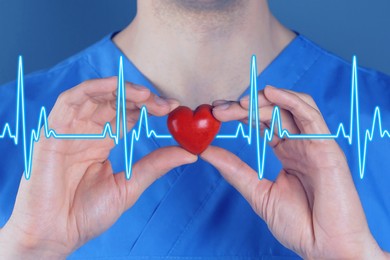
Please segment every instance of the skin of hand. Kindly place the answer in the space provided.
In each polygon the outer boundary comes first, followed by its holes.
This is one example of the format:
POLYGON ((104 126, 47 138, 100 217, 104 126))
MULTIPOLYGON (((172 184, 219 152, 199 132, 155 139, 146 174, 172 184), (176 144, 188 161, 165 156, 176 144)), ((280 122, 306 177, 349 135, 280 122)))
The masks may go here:
MULTIPOLYGON (((227 181, 237 189, 246 199, 258 215, 264 220, 275 237, 284 245, 306 259, 378 259, 385 258, 385 254, 379 247, 370 232, 360 200, 352 179, 345 155, 335 140, 283 139, 278 137, 277 127, 275 128, 273 140, 269 144, 281 162, 283 167, 274 183, 266 179, 259 180, 256 172, 232 153, 218 147, 210 147, 200 156, 216 167, 227 181)), ((318 108, 312 98, 305 94, 268 86, 258 93, 260 120, 262 132, 270 126, 273 111, 275 106, 279 106, 281 114, 282 128, 287 130, 292 134, 329 134, 329 130, 318 108)), ((248 115, 249 99, 246 97, 237 102, 215 101, 213 113, 216 118, 222 121, 239 120, 243 122, 248 122, 248 115)))
MULTIPOLYGON (((41 140, 34 146, 33 163, 30 181, 22 178, 13 212, 8 222, 0 232, 0 259, 62 259, 89 240, 105 231, 129 208, 133 205, 144 190, 157 179, 172 168, 182 165, 195 162, 197 157, 178 147, 167 147, 156 150, 133 165, 132 178, 127 181, 124 173, 114 174, 108 158, 110 150, 114 147, 114 141, 109 137, 99 140, 72 140, 46 139, 41 130, 41 140)), ((107 121, 110 122, 115 134, 117 78, 106 78, 87 81, 61 94, 48 117, 49 127, 59 134, 101 134, 107 121)), ((126 95, 127 126, 130 130, 138 120, 142 105, 146 106, 150 114, 157 116, 165 115, 178 106, 178 101, 166 100, 154 95, 146 88, 127 83, 125 87, 126 95)))

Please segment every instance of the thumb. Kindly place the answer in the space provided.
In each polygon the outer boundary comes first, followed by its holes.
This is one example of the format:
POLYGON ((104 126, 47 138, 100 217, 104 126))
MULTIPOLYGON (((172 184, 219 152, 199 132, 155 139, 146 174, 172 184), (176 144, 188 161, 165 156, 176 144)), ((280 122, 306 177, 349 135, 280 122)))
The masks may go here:
POLYGON ((272 182, 263 178, 259 181, 257 173, 237 156, 226 150, 221 148, 210 146, 201 154, 202 158, 217 168, 225 179, 245 198, 256 212, 263 218, 264 215, 268 199, 273 182, 272 182))
POLYGON ((179 166, 196 162, 198 157, 177 146, 171 146, 158 149, 144 157, 133 166, 131 179, 127 180, 124 173, 116 174, 115 177, 118 186, 121 190, 122 194, 124 194, 126 209, 132 206, 143 192, 155 181, 170 170, 179 166))

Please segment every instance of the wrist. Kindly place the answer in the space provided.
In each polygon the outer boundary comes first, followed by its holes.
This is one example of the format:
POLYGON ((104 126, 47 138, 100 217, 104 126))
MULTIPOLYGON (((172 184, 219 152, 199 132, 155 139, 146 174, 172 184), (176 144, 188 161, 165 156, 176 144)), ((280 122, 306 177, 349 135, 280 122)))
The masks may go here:
POLYGON ((0 230, 0 259, 59 259, 65 259, 66 255, 61 253, 53 247, 48 244, 41 241, 26 234, 22 235, 18 234, 20 232, 15 232, 10 230, 6 228, 6 227, 0 230))
POLYGON ((361 247, 362 250, 364 247, 364 250, 359 253, 361 254, 357 255, 362 259, 384 259, 389 259, 389 255, 386 254, 379 246, 376 241, 372 236, 371 238, 372 243, 364 243, 366 244, 361 247))

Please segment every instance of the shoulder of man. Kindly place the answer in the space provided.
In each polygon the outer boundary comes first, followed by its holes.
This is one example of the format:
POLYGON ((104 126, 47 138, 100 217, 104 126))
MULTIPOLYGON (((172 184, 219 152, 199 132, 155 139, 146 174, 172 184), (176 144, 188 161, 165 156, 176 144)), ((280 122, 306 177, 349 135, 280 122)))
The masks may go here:
POLYGON ((311 93, 321 100, 325 107, 337 103, 343 102, 346 109, 351 100, 352 95, 358 95, 359 102, 361 106, 361 112, 371 113, 378 106, 384 109, 390 107, 390 102, 387 101, 390 96, 390 76, 374 69, 370 69, 359 65, 359 60, 357 56, 356 61, 356 71, 354 68, 354 56, 350 60, 346 60, 331 52, 325 50, 303 36, 299 37, 305 42, 304 46, 317 55, 317 58, 305 72, 297 83, 302 90, 311 93), (355 71, 357 76, 357 81, 352 79, 355 71))

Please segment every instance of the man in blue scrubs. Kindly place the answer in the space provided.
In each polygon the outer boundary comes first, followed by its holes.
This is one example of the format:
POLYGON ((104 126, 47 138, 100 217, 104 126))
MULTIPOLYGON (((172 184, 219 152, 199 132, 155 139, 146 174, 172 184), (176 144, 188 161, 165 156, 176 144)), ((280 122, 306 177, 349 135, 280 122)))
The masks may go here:
MULTIPOLYGON (((390 142, 376 131, 372 142, 368 144, 364 179, 360 180, 356 128, 352 126, 354 142, 350 146, 347 139, 327 140, 293 140, 274 138, 267 150, 264 179, 259 181, 254 170, 257 158, 256 148, 244 139, 217 139, 199 158, 176 146, 172 139, 147 138, 142 126, 141 140, 134 145, 133 177, 129 182, 125 178, 124 145, 122 140, 115 146, 113 140, 59 140, 42 138, 35 146, 30 180, 22 179, 24 156, 22 146, 7 138, 0 141, 1 168, 0 177, 0 257, 7 259, 52 259, 68 257, 72 259, 135 259, 148 258, 201 259, 320 258, 359 258, 378 259, 390 257, 385 251, 390 251, 390 199, 387 189, 390 184, 390 175, 386 173, 390 142)), ((257 56, 259 90, 270 84, 284 90, 268 87, 258 93, 262 127, 268 127, 274 105, 281 107, 283 127, 295 134, 319 134, 336 133, 340 122, 350 129, 351 75, 352 65, 322 49, 303 36, 297 35, 284 27, 270 14, 265 0, 139 0, 137 16, 131 24, 118 34, 109 35, 91 47, 50 69, 26 76, 24 86, 27 138, 37 126, 41 105, 50 111, 48 123, 59 134, 97 134, 102 132, 105 122, 115 122, 116 80, 119 56, 124 55, 124 75, 126 82, 128 128, 134 127, 144 104, 150 114, 148 126, 159 134, 167 134, 166 115, 179 104, 195 107, 203 103, 214 103, 214 116, 224 122, 220 134, 236 133, 237 120, 246 121, 248 105, 249 65, 252 54, 257 56)), ((390 77, 361 67, 358 71, 360 106, 360 135, 364 137, 365 129, 371 129, 375 106, 381 107, 383 129, 390 129, 390 77)), ((0 87, 0 126, 16 124, 16 82, 0 87)))

